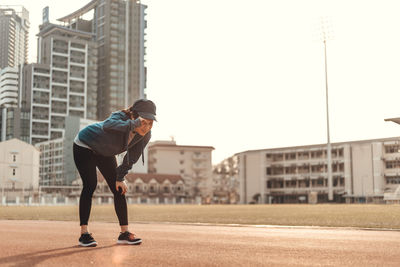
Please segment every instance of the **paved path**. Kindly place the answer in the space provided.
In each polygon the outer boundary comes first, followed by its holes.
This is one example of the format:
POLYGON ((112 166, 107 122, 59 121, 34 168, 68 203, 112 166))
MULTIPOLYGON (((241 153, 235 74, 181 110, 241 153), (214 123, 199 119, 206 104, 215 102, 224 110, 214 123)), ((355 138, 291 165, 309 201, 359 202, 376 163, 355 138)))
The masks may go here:
POLYGON ((93 222, 90 228, 99 244, 96 248, 82 248, 77 246, 79 226, 77 222, 25 221, 11 221, 0 220, 0 266, 143 266, 353 266, 400 266, 400 231, 378 231, 335 229, 289 228, 271 227, 267 228, 247 227, 207 226, 168 224, 134 224, 132 228, 144 240, 141 246, 119 246, 115 244, 119 229, 117 224, 93 222))

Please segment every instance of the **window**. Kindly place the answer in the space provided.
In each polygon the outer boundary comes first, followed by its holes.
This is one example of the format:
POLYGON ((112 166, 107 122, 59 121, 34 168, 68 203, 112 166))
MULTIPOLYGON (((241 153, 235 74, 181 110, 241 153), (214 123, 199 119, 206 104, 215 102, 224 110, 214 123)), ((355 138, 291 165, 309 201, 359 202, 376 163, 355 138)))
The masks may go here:
POLYGON ((180 164, 183 164, 184 162, 184 160, 180 160, 180 164))
POLYGON ((16 162, 16 155, 13 155, 13 162, 16 162))
POLYGON ((396 160, 392 160, 394 161, 387 161, 386 163, 386 167, 387 169, 400 168, 400 161, 396 160))
POLYGON ((13 176, 15 176, 16 172, 15 168, 14 170, 13 168, 13 176))
POLYGON ((397 176, 393 177, 386 177, 386 183, 389 184, 400 184, 400 176, 397 176))
POLYGON ((389 145, 385 146, 385 153, 398 153, 400 150, 400 145, 389 145))
POLYGON ((287 153, 289 154, 285 154, 285 159, 288 160, 292 160, 296 159, 296 153, 287 153))

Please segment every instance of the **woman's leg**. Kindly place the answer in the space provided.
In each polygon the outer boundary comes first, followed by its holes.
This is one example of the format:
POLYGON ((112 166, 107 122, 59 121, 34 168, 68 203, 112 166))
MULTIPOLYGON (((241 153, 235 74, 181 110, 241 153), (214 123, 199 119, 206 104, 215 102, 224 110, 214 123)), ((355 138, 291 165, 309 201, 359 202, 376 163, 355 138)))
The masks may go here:
POLYGON ((83 187, 80 198, 79 207, 79 211, 81 230, 82 233, 86 232, 91 209, 92 199, 93 194, 96 188, 97 184, 96 163, 93 152, 89 149, 81 147, 75 144, 74 143, 73 148, 74 161, 80 175, 83 183, 83 187))
POLYGON ((116 161, 115 156, 108 157, 100 156, 96 155, 96 160, 97 166, 105 179, 110 189, 114 196, 114 205, 121 229, 128 230, 128 224, 127 205, 125 195, 120 194, 116 189, 116 178, 117 174, 116 171, 117 165, 116 161))

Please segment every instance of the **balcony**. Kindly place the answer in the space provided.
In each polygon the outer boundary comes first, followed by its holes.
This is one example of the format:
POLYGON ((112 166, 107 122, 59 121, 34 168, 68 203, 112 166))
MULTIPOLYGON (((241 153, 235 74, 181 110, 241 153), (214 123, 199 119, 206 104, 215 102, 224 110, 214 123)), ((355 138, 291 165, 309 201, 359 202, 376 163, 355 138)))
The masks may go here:
POLYGON ((53 47, 53 52, 61 54, 68 54, 68 48, 57 47, 53 47))
POLYGON ((198 154, 194 153, 192 156, 192 160, 206 160, 209 158, 205 155, 207 154, 201 154, 203 153, 198 154))
POLYGON ((61 102, 57 102, 57 104, 53 102, 52 105, 51 112, 54 113, 62 114, 66 114, 67 110, 66 103, 61 102))
POLYGON ((52 68, 63 69, 67 69, 68 66, 67 63, 53 62, 52 66, 54 67, 52 68))
POLYGON ((49 97, 44 97, 34 96, 33 98, 33 102, 39 104, 43 104, 48 105, 49 103, 49 97))
POLYGON ((207 165, 203 163, 199 163, 198 165, 198 163, 194 163, 193 165, 192 163, 192 168, 195 170, 203 170, 207 169, 207 165))
POLYGON ((61 100, 66 100, 67 96, 67 94, 63 92, 59 93, 60 92, 54 92, 53 90, 52 94, 52 98, 54 99, 61 100))

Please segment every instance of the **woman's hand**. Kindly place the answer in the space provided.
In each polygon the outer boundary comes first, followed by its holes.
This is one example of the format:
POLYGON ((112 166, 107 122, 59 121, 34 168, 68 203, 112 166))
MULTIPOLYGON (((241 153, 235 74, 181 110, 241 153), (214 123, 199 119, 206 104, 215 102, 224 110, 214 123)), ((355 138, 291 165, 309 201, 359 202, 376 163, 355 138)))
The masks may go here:
POLYGON ((141 117, 139 117, 141 123, 140 127, 135 128, 135 131, 142 136, 146 135, 151 129, 153 125, 153 120, 145 119, 141 117))
POLYGON ((122 191, 121 194, 123 195, 127 192, 128 188, 126 182, 124 181, 116 181, 116 189, 118 192, 120 187, 122 191))

